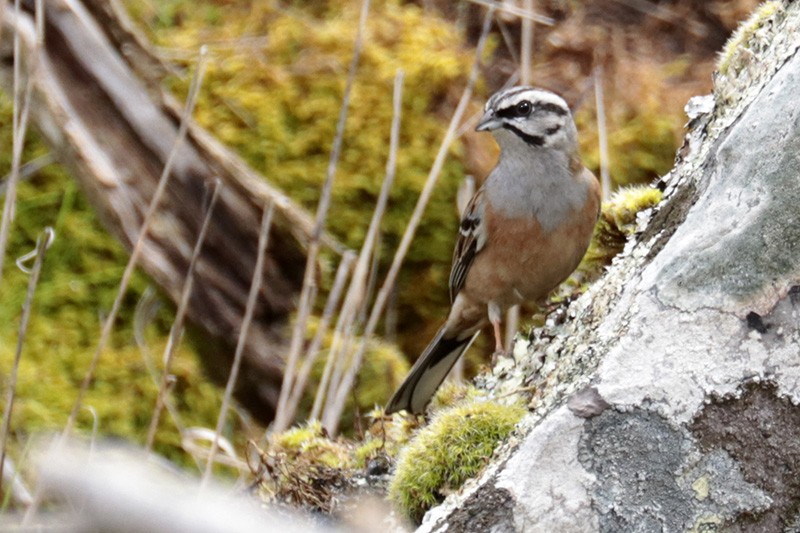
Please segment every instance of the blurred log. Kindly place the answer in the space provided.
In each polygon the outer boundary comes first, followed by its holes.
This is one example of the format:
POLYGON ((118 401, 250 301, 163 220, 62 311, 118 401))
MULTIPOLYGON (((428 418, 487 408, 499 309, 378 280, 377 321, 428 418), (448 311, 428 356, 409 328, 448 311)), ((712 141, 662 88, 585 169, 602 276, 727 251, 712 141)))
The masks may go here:
MULTIPOLYGON (((84 190, 106 228, 130 250, 137 237, 145 213, 177 133, 181 107, 159 84, 168 69, 156 58, 115 3, 92 0, 47 0, 43 48, 36 48, 33 1, 25 1, 17 18, 11 1, 3 4, 2 18, 0 82, 8 89, 12 88, 13 70, 12 42, 15 29, 20 34, 23 78, 33 84, 31 114, 34 124, 84 190)), ((212 379, 222 383, 227 377, 256 259, 257 233, 263 205, 273 201, 276 207, 265 270, 264 287, 248 340, 235 396, 263 423, 272 419, 281 381, 285 323, 303 279, 305 249, 312 224, 311 218, 205 131, 193 124, 184 143, 179 147, 167 189, 147 238, 139 265, 174 302, 180 297, 192 249, 204 215, 204 199, 210 184, 218 177, 223 185, 198 265, 188 318, 205 332, 201 356, 212 379)))

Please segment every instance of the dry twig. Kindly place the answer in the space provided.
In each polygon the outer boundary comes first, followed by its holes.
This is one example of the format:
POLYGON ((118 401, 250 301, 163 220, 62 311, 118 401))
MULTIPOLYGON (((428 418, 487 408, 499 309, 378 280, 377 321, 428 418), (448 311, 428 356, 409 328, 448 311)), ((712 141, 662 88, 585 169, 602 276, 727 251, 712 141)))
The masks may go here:
POLYGON ((250 289, 232 366, 225 390, 206 466, 201 482, 204 487, 208 484, 217 451, 219 447, 219 439, 224 425, 227 418, 227 414, 237 379, 248 332, 262 284, 266 249, 269 241, 268 237, 274 211, 274 203, 270 202, 268 207, 264 208, 257 250, 257 258, 250 289))
POLYGON ((25 301, 23 305, 14 360, 9 378, 8 387, 0 437, 0 480, 3 480, 3 469, 5 464, 7 439, 10 428, 10 422, 13 406, 15 400, 18 371, 32 308, 34 295, 40 276, 42 267, 46 252, 54 240, 54 231, 48 227, 38 236, 35 251, 35 260, 31 272, 25 301))
POLYGON ((213 184, 213 188, 206 212, 190 261, 175 318, 171 327, 167 344, 164 351, 163 361, 164 367, 156 404, 146 439, 146 450, 150 451, 153 445, 160 418, 161 411, 164 406, 171 387, 170 381, 171 377, 170 371, 172 359, 182 336, 185 316, 194 282, 194 275, 195 267, 203 245, 221 187, 221 182, 218 178, 213 184))

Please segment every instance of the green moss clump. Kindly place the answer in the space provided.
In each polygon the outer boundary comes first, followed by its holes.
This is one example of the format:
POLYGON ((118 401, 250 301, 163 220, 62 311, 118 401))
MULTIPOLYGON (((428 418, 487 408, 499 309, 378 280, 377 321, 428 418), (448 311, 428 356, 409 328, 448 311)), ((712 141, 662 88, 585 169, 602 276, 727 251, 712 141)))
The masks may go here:
POLYGON ((573 285, 581 285, 592 282, 599 277, 605 267, 611 264, 612 260, 622 251, 628 239, 636 230, 636 220, 638 213, 655 206, 661 201, 662 195, 661 191, 653 187, 644 185, 621 188, 615 192, 609 201, 603 203, 599 220, 595 227, 589 248, 576 272, 572 277, 573 285))
POLYGON ((451 380, 446 380, 439 388, 436 392, 431 402, 430 409, 434 412, 452 407, 467 400, 472 401, 476 400, 483 393, 470 383, 451 380))
POLYGON ((428 427, 423 429, 401 453, 389 490, 389 497, 398 504, 402 512, 418 523, 429 508, 443 500, 449 492, 458 490, 466 480, 477 475, 488 461, 497 445, 510 435, 516 425, 525 413, 525 409, 519 406, 509 406, 491 402, 476 402, 466 403, 438 414, 428 427))
POLYGON ((332 440, 326 437, 320 422, 313 422, 302 426, 290 429, 283 433, 274 436, 272 440, 271 452, 285 454, 289 461, 297 461, 300 456, 305 463, 340 469, 353 468, 353 458, 350 451, 350 447, 343 442, 332 440))

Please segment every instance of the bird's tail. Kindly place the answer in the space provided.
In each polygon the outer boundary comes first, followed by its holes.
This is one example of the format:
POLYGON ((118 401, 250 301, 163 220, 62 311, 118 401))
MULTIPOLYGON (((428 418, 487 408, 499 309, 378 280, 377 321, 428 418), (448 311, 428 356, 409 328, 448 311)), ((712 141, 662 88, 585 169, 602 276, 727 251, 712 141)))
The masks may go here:
POLYGON ((457 360, 470 345, 475 335, 462 339, 445 337, 445 327, 442 327, 415 363, 408 375, 389 401, 385 410, 385 414, 390 414, 403 410, 413 414, 421 414, 457 360))

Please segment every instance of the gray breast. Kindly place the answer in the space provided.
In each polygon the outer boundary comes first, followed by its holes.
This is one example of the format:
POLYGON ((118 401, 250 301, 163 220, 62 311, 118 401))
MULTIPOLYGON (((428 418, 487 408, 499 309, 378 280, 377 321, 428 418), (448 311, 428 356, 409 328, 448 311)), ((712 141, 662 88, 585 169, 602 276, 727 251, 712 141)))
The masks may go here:
POLYGON ((544 231, 553 231, 570 213, 584 205, 588 192, 588 184, 572 175, 569 170, 569 162, 564 152, 542 148, 536 150, 535 156, 514 157, 506 154, 502 155, 497 166, 491 173, 484 186, 492 207, 504 216, 509 218, 536 217, 544 231))

